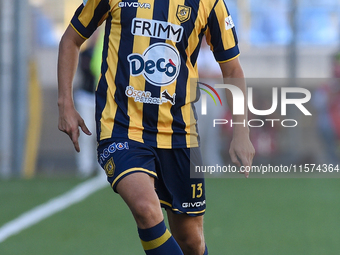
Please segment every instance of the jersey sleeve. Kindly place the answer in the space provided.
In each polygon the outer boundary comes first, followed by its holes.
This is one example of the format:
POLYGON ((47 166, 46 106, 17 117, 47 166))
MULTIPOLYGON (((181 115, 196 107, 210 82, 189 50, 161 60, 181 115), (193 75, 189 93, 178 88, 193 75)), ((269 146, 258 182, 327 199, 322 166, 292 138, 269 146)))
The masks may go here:
POLYGON ((98 27, 102 24, 104 20, 108 17, 110 9, 109 0, 87 0, 79 6, 74 15, 70 23, 70 24, 75 30, 79 35, 85 39, 88 39, 98 27))
POLYGON ((207 43, 209 44, 212 51, 217 62, 221 63, 229 61, 235 58, 240 54, 238 46, 238 41, 233 21, 224 0, 216 0, 215 4, 210 13, 208 17, 208 24, 207 28, 205 32, 207 43))

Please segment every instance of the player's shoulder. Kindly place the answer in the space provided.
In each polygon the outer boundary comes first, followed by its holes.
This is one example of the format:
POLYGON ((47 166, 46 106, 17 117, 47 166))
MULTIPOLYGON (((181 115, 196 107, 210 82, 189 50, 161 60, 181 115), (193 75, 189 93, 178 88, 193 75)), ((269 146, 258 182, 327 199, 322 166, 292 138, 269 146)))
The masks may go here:
POLYGON ((200 6, 201 4, 202 8, 203 6, 206 12, 210 12, 219 1, 227 1, 225 0, 199 0, 200 6))
POLYGON ((119 3, 120 2, 125 1, 123 0, 83 0, 83 5, 85 6, 87 4, 95 3, 95 5, 98 5, 99 3, 103 3, 101 4, 105 3, 106 5, 106 3, 111 5, 115 5, 119 3))

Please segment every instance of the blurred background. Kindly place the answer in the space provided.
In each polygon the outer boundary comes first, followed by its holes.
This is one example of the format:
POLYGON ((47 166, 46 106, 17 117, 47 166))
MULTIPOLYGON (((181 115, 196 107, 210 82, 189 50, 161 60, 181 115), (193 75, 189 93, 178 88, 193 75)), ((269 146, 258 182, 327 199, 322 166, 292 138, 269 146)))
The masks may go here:
MULTIPOLYGON (((58 43, 76 8, 81 4, 82 0, 0 0, 0 234, 3 226, 23 213, 69 190, 98 172, 98 165, 94 163, 95 147, 93 139, 83 143, 83 156, 77 155, 69 138, 58 130, 57 87, 57 65, 58 43)), ((275 165, 302 164, 306 163, 325 164, 339 163, 340 112, 340 0, 226 0, 237 30, 241 52, 240 60, 246 74, 248 86, 254 89, 254 108, 268 110, 271 104, 271 88, 286 86, 302 87, 311 91, 312 97, 306 106, 313 116, 304 116, 297 108, 289 109, 286 117, 279 116, 279 109, 272 117, 283 119, 296 119, 299 124, 297 128, 269 128, 251 129, 251 137, 257 152, 254 164, 269 163, 275 165)), ((326 179, 300 178, 296 179, 264 178, 244 179, 207 179, 208 211, 205 218, 207 243, 211 254, 319 254, 338 254, 339 250, 340 179, 326 179)), ((126 206, 108 186, 87 199, 0 243, 0 254, 141 254, 141 249, 133 220, 126 206)), ((90 125, 93 107, 93 89, 98 72, 91 66, 97 43, 101 37, 99 33, 83 47, 78 71, 74 84, 77 109, 90 114, 90 125)), ((202 150, 206 165, 225 164, 231 163, 227 154, 230 140, 230 128, 219 128, 218 135, 212 136, 211 128, 202 117, 202 150)), ((207 46, 203 43, 198 63, 201 79, 213 86, 220 77, 219 67, 215 62, 207 46)), ((208 96, 208 117, 229 118, 231 114, 223 108, 215 106, 208 96)))

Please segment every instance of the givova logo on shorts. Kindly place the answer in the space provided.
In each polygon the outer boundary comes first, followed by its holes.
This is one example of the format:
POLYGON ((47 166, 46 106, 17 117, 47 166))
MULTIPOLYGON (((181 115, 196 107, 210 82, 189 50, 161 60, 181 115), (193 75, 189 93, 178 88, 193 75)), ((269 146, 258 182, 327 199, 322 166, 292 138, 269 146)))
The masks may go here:
POLYGON ((180 68, 180 58, 179 54, 176 49, 172 46, 168 44, 164 43, 155 43, 150 46, 146 49, 142 55, 136 53, 130 54, 127 58, 130 64, 130 75, 135 76, 143 75, 146 80, 153 85, 158 86, 165 86, 170 84, 175 81, 178 76, 180 68))
POLYGON ((129 149, 129 147, 128 142, 120 143, 115 143, 115 142, 111 144, 106 148, 103 151, 99 156, 99 158, 98 160, 100 164, 103 164, 104 160, 106 159, 112 154, 118 150, 121 151, 119 150, 129 149))

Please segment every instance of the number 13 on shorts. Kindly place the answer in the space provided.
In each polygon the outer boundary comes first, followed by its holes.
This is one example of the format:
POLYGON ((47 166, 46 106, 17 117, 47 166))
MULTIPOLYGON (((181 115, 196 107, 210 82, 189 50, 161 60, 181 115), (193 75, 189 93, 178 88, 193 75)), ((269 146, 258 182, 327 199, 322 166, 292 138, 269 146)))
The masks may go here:
POLYGON ((198 184, 193 184, 191 185, 192 189, 192 196, 193 200, 195 198, 199 198, 201 197, 203 193, 203 189, 202 188, 203 184, 201 183, 196 183, 198 184))

